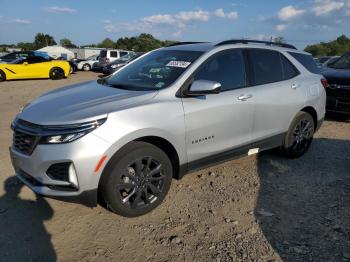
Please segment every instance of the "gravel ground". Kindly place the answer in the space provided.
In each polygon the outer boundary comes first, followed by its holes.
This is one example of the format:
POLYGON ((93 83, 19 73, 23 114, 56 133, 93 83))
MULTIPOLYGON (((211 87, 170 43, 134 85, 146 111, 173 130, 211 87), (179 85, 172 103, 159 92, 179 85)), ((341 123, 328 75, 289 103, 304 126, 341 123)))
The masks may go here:
POLYGON ((242 158, 190 174, 179 181, 173 180, 171 189, 164 203, 154 211, 142 217, 127 219, 109 212, 100 206, 92 209, 79 205, 38 197, 15 178, 8 154, 8 148, 11 143, 11 132, 9 125, 22 106, 45 91, 69 84, 98 78, 96 74, 89 72, 78 72, 67 79, 58 81, 41 80, 16 81, 0 83, 0 185, 0 239, 0 261, 207 261, 350 261, 350 121, 335 118, 327 119, 315 138, 311 149, 304 157, 295 160, 285 159, 272 152, 242 158))

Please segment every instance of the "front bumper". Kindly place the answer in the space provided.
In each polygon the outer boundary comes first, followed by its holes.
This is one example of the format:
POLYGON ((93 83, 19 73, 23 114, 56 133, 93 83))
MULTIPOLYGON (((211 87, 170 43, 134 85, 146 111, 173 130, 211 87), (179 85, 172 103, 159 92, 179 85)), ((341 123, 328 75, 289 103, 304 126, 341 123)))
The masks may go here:
POLYGON ((350 98, 342 97, 333 97, 329 96, 327 97, 326 110, 328 112, 340 113, 345 114, 350 114, 350 98))
POLYGON ((96 165, 111 145, 109 143, 95 135, 92 132, 73 142, 64 144, 52 144, 48 145, 38 144, 35 148, 31 155, 26 155, 11 147, 10 152, 12 163, 16 174, 19 179, 36 193, 41 195, 48 196, 58 199, 64 199, 71 202, 79 202, 88 206, 95 206, 97 202, 97 191, 99 179, 104 166, 107 161, 105 161, 98 172, 95 172, 96 165), (54 164, 70 162, 74 166, 77 182, 77 187, 72 187, 69 182, 51 178, 47 173, 49 167, 54 164))
POLYGON ((343 85, 330 84, 330 85, 331 86, 326 89, 327 96, 326 109, 327 112, 332 112, 350 114, 350 85, 345 86, 343 85))

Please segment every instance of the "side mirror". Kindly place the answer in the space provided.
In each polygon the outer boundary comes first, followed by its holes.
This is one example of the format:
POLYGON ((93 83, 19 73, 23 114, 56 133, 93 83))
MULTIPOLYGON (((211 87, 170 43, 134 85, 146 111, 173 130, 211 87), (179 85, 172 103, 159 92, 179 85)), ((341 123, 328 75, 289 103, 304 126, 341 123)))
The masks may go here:
POLYGON ((23 62, 23 65, 28 65, 28 62, 23 62))
POLYGON ((221 84, 218 82, 206 80, 197 80, 193 82, 189 88, 185 93, 186 96, 202 96, 212 94, 216 94, 220 93, 221 89, 221 84))

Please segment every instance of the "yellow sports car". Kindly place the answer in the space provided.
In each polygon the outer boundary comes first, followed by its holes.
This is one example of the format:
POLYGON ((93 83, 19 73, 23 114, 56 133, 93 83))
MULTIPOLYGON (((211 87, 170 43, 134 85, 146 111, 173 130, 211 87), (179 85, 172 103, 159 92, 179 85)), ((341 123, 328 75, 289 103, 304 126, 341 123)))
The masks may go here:
POLYGON ((68 77, 70 71, 70 67, 69 62, 65 61, 58 60, 54 60, 48 57, 39 56, 35 56, 21 57, 7 64, 0 64, 0 81, 10 80, 17 79, 27 79, 46 78, 50 78, 56 80, 68 77))

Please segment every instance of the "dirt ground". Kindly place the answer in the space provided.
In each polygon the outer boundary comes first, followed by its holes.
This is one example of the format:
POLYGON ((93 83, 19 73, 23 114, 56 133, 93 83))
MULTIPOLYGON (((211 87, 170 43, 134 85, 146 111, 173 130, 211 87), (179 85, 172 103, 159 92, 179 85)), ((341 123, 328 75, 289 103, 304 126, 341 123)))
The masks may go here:
POLYGON ((311 149, 304 157, 294 160, 285 159, 272 152, 242 158, 190 174, 179 181, 173 180, 171 189, 164 203, 154 211, 142 217, 128 219, 116 215, 99 206, 93 209, 80 205, 37 197, 16 179, 10 162, 8 151, 11 141, 10 123, 23 105, 46 91, 69 84, 98 78, 94 72, 78 72, 67 79, 58 81, 42 80, 14 81, 0 84, 0 261, 208 261, 350 261, 350 122, 344 119, 333 118, 327 119, 315 138, 311 149))

